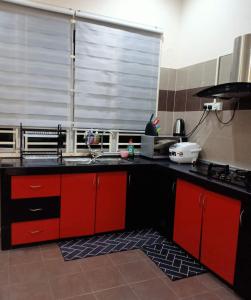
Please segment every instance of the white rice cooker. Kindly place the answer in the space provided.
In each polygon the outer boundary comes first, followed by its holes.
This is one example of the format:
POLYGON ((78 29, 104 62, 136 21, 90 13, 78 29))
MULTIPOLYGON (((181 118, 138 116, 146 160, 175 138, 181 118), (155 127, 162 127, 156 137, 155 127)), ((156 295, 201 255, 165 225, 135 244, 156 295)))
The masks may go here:
POLYGON ((170 160, 171 160, 178 163, 194 163, 198 158, 199 152, 202 150, 199 144, 195 143, 187 142, 183 142, 179 143, 176 143, 169 147, 169 156, 170 160))

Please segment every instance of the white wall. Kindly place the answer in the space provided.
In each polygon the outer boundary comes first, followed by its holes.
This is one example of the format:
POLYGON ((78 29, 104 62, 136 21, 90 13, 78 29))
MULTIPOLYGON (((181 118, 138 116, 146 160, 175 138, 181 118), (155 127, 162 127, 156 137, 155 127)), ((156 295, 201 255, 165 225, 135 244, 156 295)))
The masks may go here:
POLYGON ((232 52, 234 38, 241 34, 251 32, 251 0, 45 0, 31 0, 35 2, 43 3, 77 9, 106 16, 143 24, 160 27, 164 29, 164 40, 162 50, 161 63, 161 67, 178 68, 213 59, 232 52))
POLYGON ((179 26, 181 6, 181 0, 106 0, 33 0, 33 2, 45 3, 69 8, 80 9, 84 11, 98 14, 110 17, 122 19, 128 21, 154 26, 160 27, 164 29, 164 40, 162 48, 161 63, 162 67, 176 68, 176 54, 179 26))
POLYGON ((239 35, 251 32, 251 0, 182 0, 182 8, 180 21, 179 48, 177 62, 178 66, 182 67, 209 60, 232 52, 234 38, 239 35))

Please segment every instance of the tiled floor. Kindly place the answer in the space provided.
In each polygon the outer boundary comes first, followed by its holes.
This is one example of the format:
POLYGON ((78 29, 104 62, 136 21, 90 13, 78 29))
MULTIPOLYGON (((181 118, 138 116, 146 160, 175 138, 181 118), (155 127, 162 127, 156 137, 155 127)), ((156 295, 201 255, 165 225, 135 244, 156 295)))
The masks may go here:
POLYGON ((229 300, 240 299, 229 289, 212 275, 206 274, 191 278, 173 282, 155 266, 145 254, 139 250, 123 252, 91 258, 65 262, 62 257, 59 249, 55 243, 42 246, 8 251, 0 251, 0 300, 34 300, 61 299, 84 300, 174 300, 178 299, 191 300, 216 300, 225 299, 229 300))

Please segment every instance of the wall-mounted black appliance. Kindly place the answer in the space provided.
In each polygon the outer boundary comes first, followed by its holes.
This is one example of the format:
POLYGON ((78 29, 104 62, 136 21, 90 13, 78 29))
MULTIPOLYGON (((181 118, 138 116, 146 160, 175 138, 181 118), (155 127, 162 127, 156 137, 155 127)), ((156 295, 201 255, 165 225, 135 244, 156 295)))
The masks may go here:
POLYGON ((195 96, 206 98, 218 98, 222 99, 243 98, 251 97, 251 33, 237 37, 234 42, 234 47, 233 51, 232 64, 229 83, 222 84, 213 86, 202 90, 195 94, 195 96))

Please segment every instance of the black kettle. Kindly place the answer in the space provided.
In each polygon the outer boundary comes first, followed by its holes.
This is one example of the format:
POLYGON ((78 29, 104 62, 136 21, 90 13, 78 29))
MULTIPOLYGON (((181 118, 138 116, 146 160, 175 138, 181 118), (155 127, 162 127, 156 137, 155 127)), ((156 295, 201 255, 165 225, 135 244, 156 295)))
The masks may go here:
POLYGON ((185 123, 183 119, 181 118, 178 119, 177 118, 174 124, 173 132, 173 136, 185 136, 185 123))

